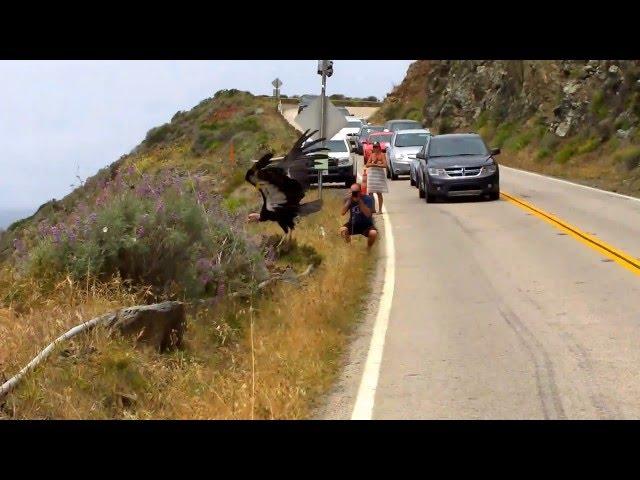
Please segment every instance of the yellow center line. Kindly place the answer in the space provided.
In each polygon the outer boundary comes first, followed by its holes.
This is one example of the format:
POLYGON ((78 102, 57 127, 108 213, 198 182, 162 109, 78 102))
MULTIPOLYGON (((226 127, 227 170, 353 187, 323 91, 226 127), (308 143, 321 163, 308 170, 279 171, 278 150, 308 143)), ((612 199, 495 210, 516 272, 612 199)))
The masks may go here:
POLYGON ((503 198, 515 205, 543 220, 606 257, 612 260, 633 273, 640 276, 640 260, 625 252, 616 248, 597 238, 585 232, 552 214, 548 213, 517 197, 511 194, 501 192, 503 198))

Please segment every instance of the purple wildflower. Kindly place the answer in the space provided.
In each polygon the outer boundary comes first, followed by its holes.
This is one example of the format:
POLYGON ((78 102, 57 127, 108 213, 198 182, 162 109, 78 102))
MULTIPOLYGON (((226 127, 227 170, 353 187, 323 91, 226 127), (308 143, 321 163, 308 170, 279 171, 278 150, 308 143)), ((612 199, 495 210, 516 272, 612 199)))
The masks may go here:
POLYGON ((225 295, 225 291, 226 291, 224 282, 219 282, 217 287, 216 296, 218 297, 222 297, 225 295))
POLYGON ((40 237, 46 237, 49 231, 49 227, 46 221, 41 221, 38 225, 38 233, 40 237))
POLYGON ((60 229, 58 225, 55 225, 50 227, 50 235, 52 236, 54 243, 59 243, 61 240, 61 233, 60 229))
POLYGON ((13 241, 13 246, 16 252, 19 256, 22 256, 26 251, 26 247, 24 241, 21 239, 15 238, 13 241))
POLYGON ((145 231, 144 226, 141 225, 137 227, 136 232, 136 236, 137 238, 141 238, 145 235, 145 231))
POLYGON ((97 215, 94 211, 94 213, 92 213, 88 216, 88 220, 91 225, 97 221, 97 215))
POLYGON ((155 207, 155 212, 157 213, 164 212, 165 206, 165 205, 162 199, 158 199, 156 202, 155 207))
POLYGON ((211 262, 209 259, 204 258, 200 258, 196 263, 196 268, 199 270, 206 270, 210 268, 211 262))

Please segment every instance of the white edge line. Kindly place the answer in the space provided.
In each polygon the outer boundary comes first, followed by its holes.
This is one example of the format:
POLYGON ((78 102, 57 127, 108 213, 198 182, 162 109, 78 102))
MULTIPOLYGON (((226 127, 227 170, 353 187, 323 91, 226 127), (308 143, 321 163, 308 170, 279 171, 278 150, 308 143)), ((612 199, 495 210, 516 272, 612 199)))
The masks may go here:
POLYGON ((374 400, 378 382, 387 328, 389 321, 393 297, 395 280, 395 256, 394 239, 388 213, 385 204, 382 208, 385 239, 385 253, 386 257, 385 266, 384 283, 365 365, 352 414, 351 420, 371 420, 373 415, 374 400))
POLYGON ((500 168, 504 168, 515 171, 530 175, 539 177, 561 183, 570 185, 581 188, 590 190, 609 195, 632 200, 640 202, 640 198, 638 198, 621 194, 580 184, 550 176, 511 167, 504 165, 500 165, 500 168))

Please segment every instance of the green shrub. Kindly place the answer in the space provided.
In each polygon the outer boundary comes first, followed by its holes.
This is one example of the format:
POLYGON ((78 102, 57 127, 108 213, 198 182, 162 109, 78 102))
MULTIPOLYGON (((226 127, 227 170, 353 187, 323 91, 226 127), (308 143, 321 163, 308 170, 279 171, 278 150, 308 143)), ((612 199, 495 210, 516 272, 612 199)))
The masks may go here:
POLYGON ((623 165, 625 169, 630 170, 640 167, 640 146, 630 146, 621 150, 614 155, 614 160, 619 163, 623 165))
POLYGON ((545 147, 541 147, 536 154, 536 160, 541 160, 550 156, 551 152, 550 148, 545 147))
POLYGON ((540 141, 540 147, 553 152, 560 142, 560 139, 554 133, 547 130, 543 135, 540 141))
POLYGON ((615 128, 618 129, 626 130, 630 128, 631 127, 631 123, 628 118, 624 118, 616 120, 615 124, 615 128))
POLYGON ((600 145, 601 141, 599 137, 590 137, 577 147, 576 153, 580 155, 583 154, 588 153, 593 151, 600 145))
POLYGON ((476 120, 475 125, 475 129, 477 130, 485 126, 489 122, 490 118, 490 112, 486 110, 485 110, 481 112, 476 120))
POLYGON ((495 135, 491 143, 497 148, 502 148, 506 141, 514 134, 516 126, 512 123, 508 122, 504 122, 497 127, 495 135))
POLYGON ((252 116, 248 116, 243 118, 236 122, 234 126, 234 130, 239 131, 237 130, 245 131, 256 132, 260 130, 260 126, 256 117, 252 116))
POLYGON ((478 129, 478 134, 488 143, 492 143, 496 133, 496 129, 494 123, 490 120, 483 126, 478 129))
POLYGON ((537 129, 528 129, 510 138, 504 142, 504 148, 508 150, 517 151, 516 152, 521 150, 530 144, 532 140, 536 137, 537 133, 537 129))
POLYGON ((167 140, 169 136, 173 131, 173 126, 167 123, 159 127, 154 128, 150 130, 147 134, 145 138, 145 143, 149 146, 162 142, 167 140))
POLYGON ((91 213, 79 210, 73 213, 65 223, 53 225, 42 235, 26 260, 27 271, 32 277, 42 279, 45 284, 68 275, 74 280, 81 281, 89 276, 106 280, 116 275, 135 284, 152 286, 157 295, 178 294, 187 297, 197 297, 212 294, 222 283, 232 288, 244 288, 254 280, 262 278, 264 270, 260 255, 245 239, 241 229, 233 229, 229 218, 218 208, 216 198, 197 188, 202 182, 196 177, 186 178, 166 174, 155 179, 143 178, 136 189, 127 188, 118 183, 111 185, 102 192, 97 209, 91 213))
POLYGON ((577 153, 577 141, 570 141, 563 146, 556 154, 554 158, 555 161, 561 164, 565 163, 577 153))
POLYGON ((422 122, 423 120, 423 116, 421 111, 417 109, 412 109, 404 115, 407 119, 413 120, 415 121, 422 122))
POLYGON ((246 204, 246 200, 241 198, 231 197, 227 197, 222 203, 223 208, 232 214, 236 214, 240 208, 246 204))
POLYGON ((608 108, 605 103, 604 94, 603 90, 597 90, 594 95, 590 106, 590 110, 597 118, 601 120, 607 117, 608 112, 608 108))
POLYGON ((396 118, 398 117, 402 106, 399 102, 395 103, 389 103, 384 109, 382 113, 384 118, 387 120, 391 119, 396 118))

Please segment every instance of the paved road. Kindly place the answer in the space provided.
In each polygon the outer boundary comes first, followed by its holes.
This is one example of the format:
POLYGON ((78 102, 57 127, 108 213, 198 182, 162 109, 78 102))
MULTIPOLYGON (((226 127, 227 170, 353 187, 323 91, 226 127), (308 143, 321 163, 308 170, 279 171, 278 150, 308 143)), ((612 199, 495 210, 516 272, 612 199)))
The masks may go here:
MULTIPOLYGON (((383 263, 389 227, 393 236, 393 293, 378 367, 369 344, 376 321, 374 311, 364 323, 348 357, 344 376, 318 416, 322 418, 350 418, 363 390, 357 392, 365 370, 375 370, 377 383, 371 411, 363 416, 376 419, 596 419, 640 418, 640 270, 626 269, 574 236, 504 198, 495 202, 461 200, 427 205, 405 179, 391 183, 385 199, 387 222, 376 219, 383 232, 383 263)), ((640 260, 640 201, 504 167, 501 171, 501 189, 626 253, 636 262, 640 260)), ((377 296, 384 290, 384 276, 377 273, 377 296)))
MULTIPOLYGON (((395 241, 395 287, 372 418, 512 418, 640 418, 640 277, 508 201, 487 202, 465 201, 427 205, 405 181, 393 182, 386 203, 395 241)), ((617 247, 640 256, 640 202, 590 190, 504 168, 502 172, 502 189, 518 196, 617 247)))

